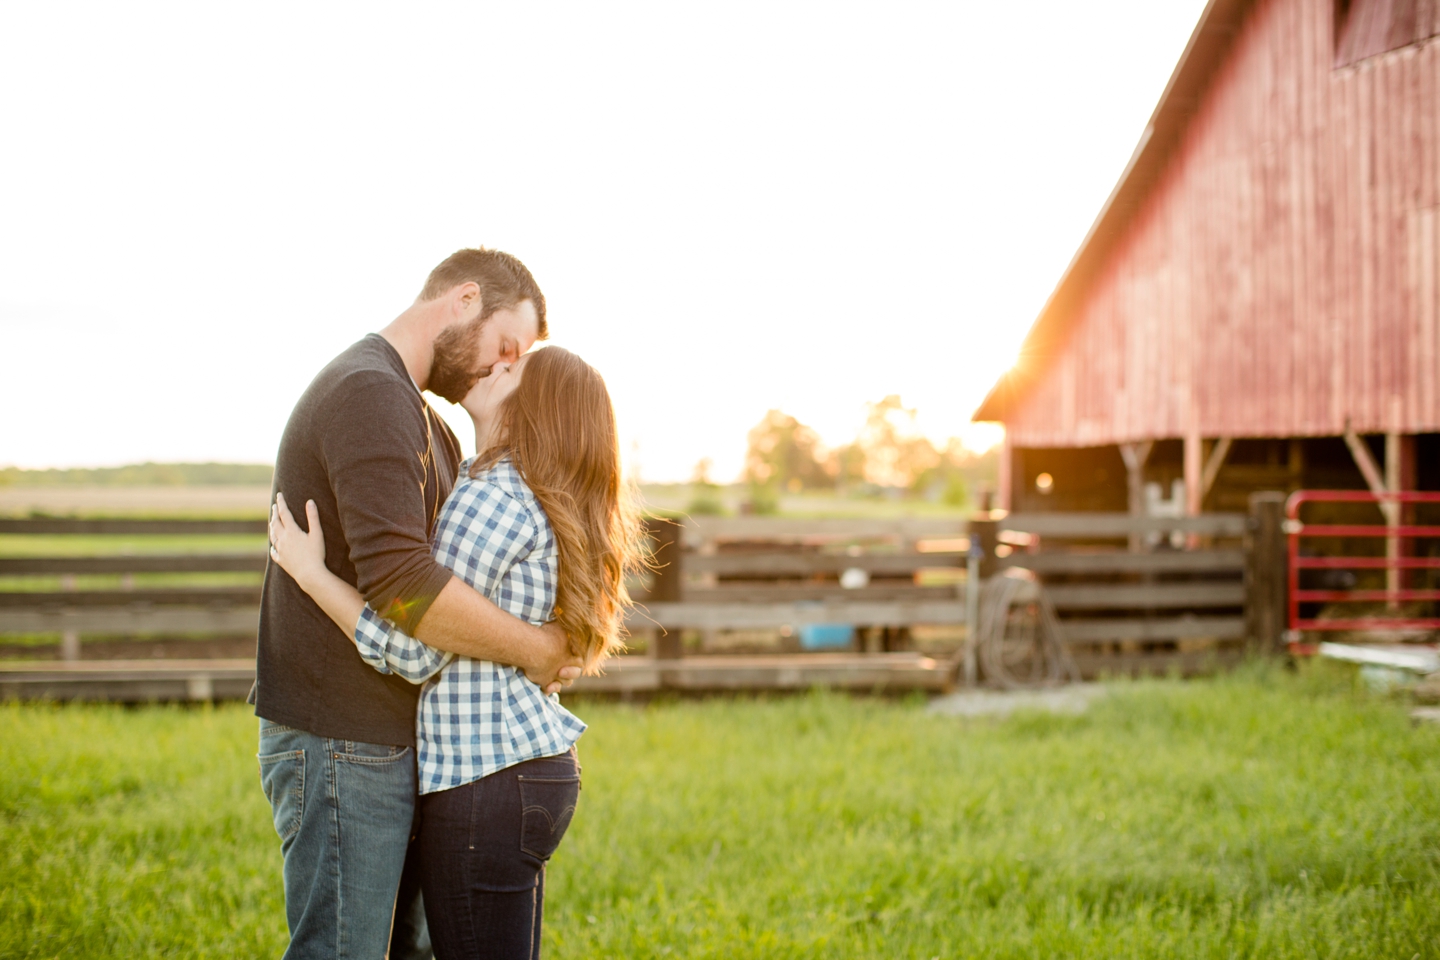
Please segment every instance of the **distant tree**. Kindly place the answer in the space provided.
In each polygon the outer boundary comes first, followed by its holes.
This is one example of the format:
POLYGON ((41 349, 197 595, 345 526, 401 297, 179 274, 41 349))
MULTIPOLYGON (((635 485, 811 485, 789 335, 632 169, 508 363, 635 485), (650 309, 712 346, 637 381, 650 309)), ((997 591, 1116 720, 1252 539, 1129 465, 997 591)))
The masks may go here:
POLYGON ((866 481, 866 453, 858 442, 849 444, 833 449, 827 458, 826 469, 839 489, 847 489, 866 481))
POLYGON ((687 513, 697 516, 718 516, 725 514, 725 506, 720 497, 720 487, 712 481, 710 476, 714 461, 706 456, 696 463, 691 479, 692 499, 687 508, 687 513))
POLYGON ((938 460, 933 466, 921 472, 912 483, 911 489, 930 499, 954 506, 964 506, 969 500, 970 478, 976 472, 977 456, 962 445, 958 438, 950 438, 943 450, 938 451, 938 460))
POLYGON ((830 487, 834 480, 826 469, 823 449, 819 436, 814 430, 781 411, 772 409, 748 434, 748 446, 745 464, 745 478, 750 486, 768 488, 774 490, 830 487))
POLYGON ((913 488, 919 478, 939 465, 941 456, 932 443, 921 434, 916 423, 916 409, 904 407, 898 395, 888 395, 879 402, 867 404, 866 420, 855 443, 863 454, 865 477, 871 482, 890 487, 913 488))

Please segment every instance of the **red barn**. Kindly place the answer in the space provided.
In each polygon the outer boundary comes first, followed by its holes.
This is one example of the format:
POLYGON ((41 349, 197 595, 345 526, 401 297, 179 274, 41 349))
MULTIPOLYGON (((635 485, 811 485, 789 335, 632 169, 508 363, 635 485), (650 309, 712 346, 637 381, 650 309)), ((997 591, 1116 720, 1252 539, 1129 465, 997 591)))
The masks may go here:
POLYGON ((1027 337, 1018 364, 996 384, 973 418, 1003 422, 1007 432, 1000 505, 1016 510, 1137 509, 1146 482, 1183 497, 1185 510, 1242 509, 1249 491, 1318 487, 1440 488, 1440 233, 1440 0, 1211 0, 1120 181, 1027 337))

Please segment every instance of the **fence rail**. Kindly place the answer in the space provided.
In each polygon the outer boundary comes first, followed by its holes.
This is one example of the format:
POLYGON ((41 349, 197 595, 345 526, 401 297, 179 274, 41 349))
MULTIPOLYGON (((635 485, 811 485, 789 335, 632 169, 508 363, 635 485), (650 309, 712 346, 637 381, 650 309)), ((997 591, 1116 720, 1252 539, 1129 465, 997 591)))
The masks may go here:
POLYGON ((208 535, 231 534, 265 535, 267 531, 267 520, 144 519, 114 519, 28 518, 22 519, 0 518, 0 534, 45 535, 208 535))
POLYGON ((0 575, 15 576, 33 576, 83 574, 187 573, 216 572, 263 572, 268 559, 264 552, 247 553, 44 557, 0 557, 0 575))
POLYGON ((1242 537, 1249 528, 1249 518, 1244 514, 1217 513, 1175 518, 1136 516, 1124 513, 1031 513, 1027 514, 1010 514, 999 521, 999 530, 1067 538, 1125 538, 1133 534, 1178 532, 1219 537, 1242 537))
POLYGON ((1406 556, 1407 547, 1420 538, 1440 538, 1440 526, 1404 523, 1403 510, 1422 504, 1440 504, 1440 492, 1381 492, 1346 490, 1298 490, 1286 502, 1286 529, 1289 560, 1288 633, 1293 649, 1300 654, 1314 651, 1299 642, 1304 631, 1355 631, 1440 630, 1440 617, 1419 617, 1400 612, 1401 602, 1431 602, 1440 598, 1440 590, 1407 587, 1405 579, 1412 570, 1440 569, 1440 557, 1406 556), (1386 570, 1387 586, 1383 589, 1355 588, 1306 589, 1300 583, 1303 569, 1344 570, 1386 570), (1305 504, 1375 504, 1383 522, 1372 524, 1302 522, 1301 512, 1305 504), (1302 556, 1302 539, 1386 539, 1386 556, 1302 556), (1365 603, 1383 601, 1391 608, 1387 616, 1302 617, 1301 603, 1365 603))

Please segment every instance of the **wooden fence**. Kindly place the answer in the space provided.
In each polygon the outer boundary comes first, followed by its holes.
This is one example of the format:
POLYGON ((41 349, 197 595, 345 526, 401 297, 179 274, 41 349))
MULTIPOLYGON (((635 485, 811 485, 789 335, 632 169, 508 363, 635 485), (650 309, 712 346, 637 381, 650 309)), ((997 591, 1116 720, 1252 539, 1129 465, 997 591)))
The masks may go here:
MULTIPOLYGON (((1022 565, 1040 576, 1062 617, 1066 637, 1084 674, 1206 669, 1236 659, 1247 640, 1277 645, 1283 628, 1284 558, 1278 495, 1273 504, 1258 501, 1250 514, 1161 519, 1102 514, 1032 514, 992 520, 880 520, 700 519, 652 525, 660 567, 629 624, 646 652, 617 659, 603 677, 582 679, 576 689, 595 691, 801 689, 816 685, 858 689, 945 689, 954 683, 967 616, 965 568, 971 535, 984 546, 983 575, 1022 565), (802 650, 806 629, 816 625, 853 626, 855 641, 843 650, 802 650), (955 651, 914 650, 910 632, 936 626, 957 638, 955 651), (712 641, 748 631, 769 642, 727 647, 712 641), (1126 546, 1135 537, 1161 537, 1154 549, 1135 553, 1126 546)), ((57 578, 61 589, 0 589, 0 634, 59 634, 63 662, 0 662, 0 695, 121 699, 242 696, 253 674, 253 660, 86 661, 81 636, 97 634, 139 636, 255 636, 259 583, 215 586, 181 577, 172 584, 135 586, 134 577, 151 574, 255 574, 265 569, 265 553, 257 551, 0 558, 0 577, 57 578), (80 591, 76 577, 116 577, 119 582, 80 591)), ((264 536, 264 521, 44 520, 0 520, 0 534, 115 536, 244 534, 264 536)))
POLYGON ((1253 518, 1244 514, 1212 514, 1182 518, 1155 518, 1100 514, 1015 514, 996 522, 997 568, 1019 566, 1037 574, 1059 614, 1066 644, 1084 677, 1108 673, 1198 672, 1238 661, 1256 633, 1247 615, 1252 593, 1253 518), (1149 539, 1148 550, 1134 548, 1149 539))

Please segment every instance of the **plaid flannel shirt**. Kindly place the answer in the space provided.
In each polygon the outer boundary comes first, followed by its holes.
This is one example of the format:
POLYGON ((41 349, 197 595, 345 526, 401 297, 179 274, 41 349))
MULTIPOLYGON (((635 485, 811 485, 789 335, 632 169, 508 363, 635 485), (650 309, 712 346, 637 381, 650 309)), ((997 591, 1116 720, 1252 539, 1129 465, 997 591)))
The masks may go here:
MULTIPOLYGON (((517 668, 442 652, 408 636, 367 606, 356 625, 353 639, 363 659, 381 673, 395 673, 412 682, 424 684, 417 711, 417 751, 420 793, 426 794, 462 785, 527 760, 565 753, 578 739, 587 726, 559 704, 558 696, 548 697, 517 668)), ((511 461, 503 459, 477 478, 468 478, 469 460, 460 466, 460 478, 439 515, 433 540, 434 554, 439 561, 505 611, 538 626, 550 620, 555 602, 559 552, 545 513, 511 461)))

